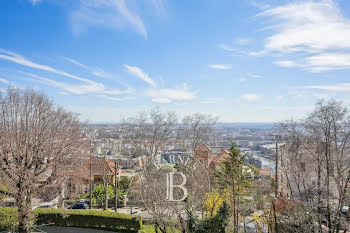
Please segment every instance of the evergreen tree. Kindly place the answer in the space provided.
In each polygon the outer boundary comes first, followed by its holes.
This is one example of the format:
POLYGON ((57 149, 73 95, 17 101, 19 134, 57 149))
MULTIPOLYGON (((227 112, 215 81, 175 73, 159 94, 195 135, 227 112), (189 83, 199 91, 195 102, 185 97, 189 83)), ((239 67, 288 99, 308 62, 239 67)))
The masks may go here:
POLYGON ((228 190, 230 194, 230 206, 232 210, 233 224, 233 232, 236 233, 238 232, 239 224, 239 220, 241 199, 242 195, 246 193, 246 188, 250 186, 251 182, 251 178, 249 168, 243 166, 243 160, 245 156, 240 151, 233 142, 230 151, 229 156, 220 164, 220 168, 215 173, 217 183, 219 187, 223 190, 228 190))

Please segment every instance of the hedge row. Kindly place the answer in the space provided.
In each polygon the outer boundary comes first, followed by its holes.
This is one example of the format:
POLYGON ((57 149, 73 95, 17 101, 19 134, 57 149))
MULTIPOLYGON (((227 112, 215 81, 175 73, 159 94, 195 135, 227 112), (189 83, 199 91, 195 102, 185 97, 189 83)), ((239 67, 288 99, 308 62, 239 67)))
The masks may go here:
POLYGON ((41 208, 34 211, 36 218, 36 225, 51 223, 55 223, 56 226, 71 227, 77 227, 90 228, 110 230, 126 230, 130 231, 137 232, 141 229, 142 225, 142 221, 141 217, 134 217, 130 215, 112 212, 108 212, 99 210, 82 210, 60 209, 47 209, 41 208))
MULTIPOLYGON (((49 209, 39 208, 34 210, 36 225, 46 224, 51 223, 55 223, 56 226, 69 227, 78 227, 99 229, 112 230, 114 231, 119 230, 129 231, 133 232, 137 232, 141 229, 142 225, 142 221, 141 217, 134 217, 130 215, 118 213, 99 210, 82 210, 60 209, 49 209)), ((8 230, 17 227, 18 223, 18 217, 16 208, 9 207, 7 208, 0 208, 0 231, 8 230)))

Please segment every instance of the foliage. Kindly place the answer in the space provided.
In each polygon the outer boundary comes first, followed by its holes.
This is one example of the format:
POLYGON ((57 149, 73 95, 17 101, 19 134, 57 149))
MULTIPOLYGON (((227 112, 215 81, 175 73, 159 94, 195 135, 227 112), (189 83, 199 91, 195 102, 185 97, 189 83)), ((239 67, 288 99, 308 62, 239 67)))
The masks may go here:
POLYGON ((259 174, 259 169, 253 165, 249 165, 249 167, 253 172, 255 176, 258 176, 259 174))
POLYGON ((18 227, 18 213, 16 208, 7 207, 5 208, 0 208, 0 231, 3 231, 13 229, 16 227, 18 227))
MULTIPOLYGON (((95 187, 95 188, 92 193, 93 198, 100 199, 104 199, 105 197, 105 193, 104 186, 99 186, 95 187)), ((114 198, 114 189, 112 185, 108 185, 108 199, 110 199, 114 198)))
POLYGON ((263 211, 262 210, 252 213, 251 216, 253 220, 257 233, 260 233, 265 232, 266 228, 268 228, 268 225, 272 216, 271 210, 268 208, 263 211))
MULTIPOLYGON (((80 210, 58 209, 46 209, 40 208, 34 210, 37 225, 49 223, 54 223, 58 226, 64 226, 77 227, 92 228, 110 230, 126 230, 136 232, 142 227, 142 219, 134 217, 130 215, 126 214, 117 213, 109 211, 87 210, 80 210)), ((5 208, 0 208, 0 231, 10 230, 18 227, 18 212, 17 208, 7 207, 5 208)))
POLYGON ((5 183, 3 179, 1 172, 0 174, 0 200, 4 198, 6 198, 13 195, 11 190, 10 189, 5 183))
POLYGON ((229 207, 227 203, 225 202, 224 201, 218 212, 215 216, 209 217, 204 219, 200 221, 197 220, 191 224, 189 226, 188 232, 191 233, 205 233, 210 232, 221 233, 225 233, 225 229, 228 224, 229 212, 229 207))
MULTIPOLYGON (((137 233, 156 233, 154 225, 142 225, 141 230, 137 233)), ((179 230, 172 227, 167 227, 166 230, 166 232, 171 233, 181 233, 181 231, 179 231, 179 230)))
POLYGON ((230 149, 229 156, 225 160, 221 162, 219 170, 215 172, 216 180, 218 184, 221 189, 226 189, 229 193, 230 207, 232 208, 233 218, 233 227, 234 233, 238 232, 239 225, 240 223, 239 219, 239 215, 242 214, 242 205, 244 204, 244 200, 242 197, 247 194, 247 188, 251 187, 252 180, 251 177, 251 172, 249 168, 243 166, 243 160, 245 156, 243 153, 242 155, 240 151, 233 142, 230 149))
POLYGON ((124 197, 122 196, 126 195, 129 189, 129 184, 130 186, 131 179, 130 179, 126 177, 121 177, 118 183, 118 200, 121 201, 122 201, 124 197))
POLYGON ((218 189, 213 189, 211 192, 206 194, 203 205, 203 208, 206 214, 207 215, 211 216, 216 215, 219 210, 219 209, 223 204, 224 202, 228 202, 229 200, 229 195, 230 195, 227 189, 225 189, 221 192, 220 193, 218 189))
POLYGON ((246 187, 250 187, 251 181, 250 172, 243 165, 243 160, 245 156, 243 153, 242 155, 240 151, 233 142, 230 149, 229 157, 224 160, 220 165, 220 169, 215 173, 216 179, 218 183, 221 188, 231 188, 236 187, 236 192, 240 194, 244 193, 246 187))
POLYGON ((141 233, 155 233, 155 230, 153 225, 143 225, 140 231, 138 232, 141 233))
POLYGON ((141 229, 142 225, 142 220, 143 219, 126 214, 117 213, 109 211, 89 210, 80 210, 58 209, 36 209, 34 212, 37 220, 37 224, 55 223, 56 226, 72 227, 95 228, 109 230, 127 230, 131 231, 136 232, 141 229))
POLYGON ((119 184, 118 189, 122 191, 120 192, 126 192, 128 189, 129 185, 131 181, 132 180, 126 177, 121 177, 118 184, 118 186, 119 184))

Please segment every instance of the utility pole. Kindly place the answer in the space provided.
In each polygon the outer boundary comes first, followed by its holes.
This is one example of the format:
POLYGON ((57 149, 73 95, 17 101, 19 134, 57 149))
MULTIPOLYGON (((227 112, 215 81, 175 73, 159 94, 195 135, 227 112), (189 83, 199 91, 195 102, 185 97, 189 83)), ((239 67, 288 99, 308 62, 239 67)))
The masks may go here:
MULTIPOLYGON (((103 160, 104 166, 104 175, 103 173, 104 183, 105 197, 104 210, 107 210, 108 208, 108 175, 106 169, 107 171, 107 164, 108 166, 107 162, 106 157, 107 159, 107 151, 106 146, 105 144, 104 146, 104 162, 103 160)), ((104 139, 106 145, 106 139, 105 140, 104 139)))
POLYGON ((118 172, 119 164, 117 160, 115 162, 115 175, 114 173, 115 179, 115 212, 117 212, 118 204, 118 178, 119 170, 118 172))
POLYGON ((90 178, 89 176, 90 180, 89 178, 90 188, 90 193, 89 198, 90 196, 89 208, 92 209, 92 177, 93 179, 92 174, 92 155, 93 149, 92 144, 90 139, 90 178))
MULTIPOLYGON (((279 183, 278 178, 278 165, 279 161, 278 150, 278 141, 276 141, 276 152, 275 167, 275 195, 276 199, 278 196, 278 188, 279 186, 278 181, 279 183)), ((277 137, 276 138, 277 140, 277 137)))
POLYGON ((278 172, 279 159, 278 150, 278 139, 279 141, 278 135, 275 135, 276 145, 275 150, 276 148, 275 170, 275 198, 272 204, 273 204, 274 215, 275 227, 275 233, 278 233, 278 228, 276 208, 276 202, 278 198, 278 189, 279 185, 278 172))

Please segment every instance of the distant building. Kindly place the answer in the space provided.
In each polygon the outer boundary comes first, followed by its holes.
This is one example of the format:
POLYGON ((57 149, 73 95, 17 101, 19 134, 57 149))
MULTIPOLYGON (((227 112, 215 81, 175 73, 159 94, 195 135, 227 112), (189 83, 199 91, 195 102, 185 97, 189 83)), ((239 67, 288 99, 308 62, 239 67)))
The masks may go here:
MULTIPOLYGON (((115 181, 115 161, 103 158, 93 156, 91 160, 91 165, 92 185, 93 189, 97 186, 104 184, 104 178, 109 182, 108 183, 114 185, 115 181)), ((68 189, 69 193, 74 194, 84 193, 89 192, 90 188, 89 182, 90 172, 90 159, 84 161, 83 165, 70 177, 70 181, 68 185, 68 189)), ((135 170, 127 168, 134 167, 139 160, 135 161, 132 160, 129 162, 125 160, 118 160, 119 165, 118 168, 118 177, 131 177, 136 174, 135 170)))
POLYGON ((195 146, 194 151, 195 156, 205 167, 210 168, 208 167, 213 168, 215 169, 217 164, 222 161, 226 159, 229 155, 229 151, 228 151, 224 149, 219 153, 212 153, 212 151, 210 147, 204 143, 202 142, 200 142, 195 146))

